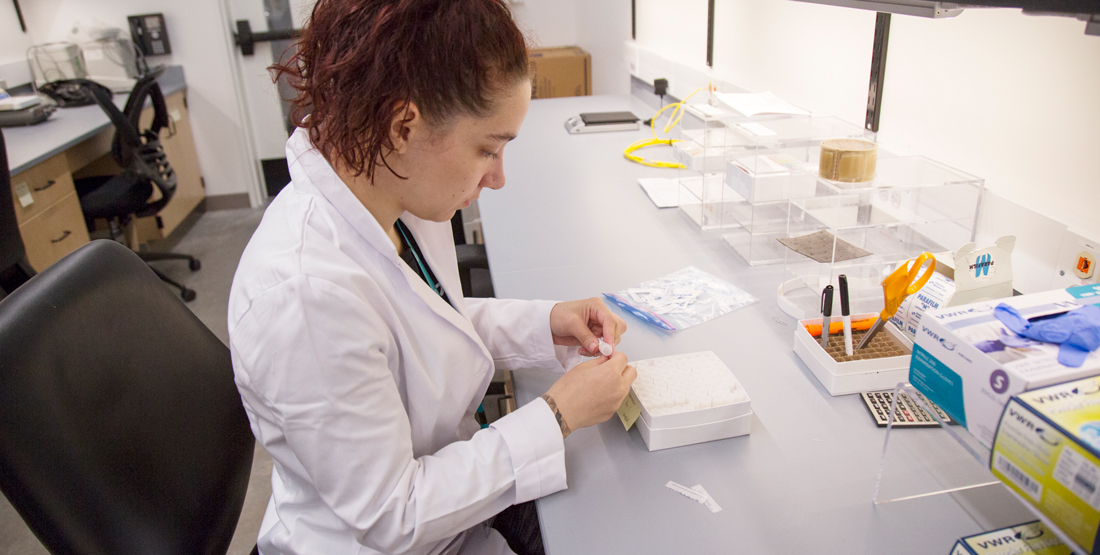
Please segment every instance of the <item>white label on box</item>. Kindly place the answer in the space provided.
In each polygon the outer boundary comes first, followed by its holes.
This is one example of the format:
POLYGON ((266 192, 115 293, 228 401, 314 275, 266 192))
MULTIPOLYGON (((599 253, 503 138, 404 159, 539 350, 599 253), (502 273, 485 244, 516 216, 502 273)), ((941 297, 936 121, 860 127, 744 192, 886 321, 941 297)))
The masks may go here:
POLYGON ((1062 450, 1054 469, 1053 474, 1054 479, 1072 492, 1083 501, 1095 510, 1100 510, 1100 468, 1070 448, 1065 446, 1062 450))
POLYGON ((22 182, 13 185, 12 187, 18 198, 22 207, 25 208, 33 204, 34 200, 32 195, 26 182, 22 182))
POLYGON ((746 123, 742 124, 737 124, 736 127, 749 134, 755 136, 768 136, 777 135, 777 133, 762 125, 757 123, 746 123))
POLYGON ((1037 502, 1041 501, 1043 485, 1026 472, 1018 467, 998 451, 994 458, 994 465, 1000 472, 1037 502))

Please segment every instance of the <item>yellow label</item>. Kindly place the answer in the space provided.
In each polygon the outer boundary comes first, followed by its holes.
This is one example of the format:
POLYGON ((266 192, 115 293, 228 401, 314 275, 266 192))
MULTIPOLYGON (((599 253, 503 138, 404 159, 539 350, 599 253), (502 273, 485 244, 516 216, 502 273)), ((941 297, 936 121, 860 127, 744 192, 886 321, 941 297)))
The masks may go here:
POLYGON ((640 415, 642 410, 641 405, 635 396, 633 390, 630 390, 617 411, 617 413, 626 430, 630 429, 636 421, 640 415))
POLYGON ((1008 403, 1002 417, 995 441, 991 463, 993 473, 1039 509, 1087 552, 1092 552, 1100 519, 1100 459, 1096 455, 1100 437, 1100 382, 1095 377, 1022 393, 1008 403))

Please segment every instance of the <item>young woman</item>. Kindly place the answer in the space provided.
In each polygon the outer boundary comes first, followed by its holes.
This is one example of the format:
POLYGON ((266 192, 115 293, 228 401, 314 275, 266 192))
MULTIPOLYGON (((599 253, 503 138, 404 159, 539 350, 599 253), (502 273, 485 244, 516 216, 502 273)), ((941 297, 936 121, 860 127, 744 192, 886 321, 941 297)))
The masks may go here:
MULTIPOLYGON (((229 299, 229 329, 235 376, 255 435, 273 457, 272 494, 257 543, 262 554, 459 553, 512 553, 500 533, 483 523, 506 509, 566 488, 563 439, 570 431, 604 421, 615 412, 636 375, 624 355, 599 356, 597 338, 615 345, 627 326, 596 298, 565 303, 462 298, 449 219, 483 191, 504 186, 502 159, 506 144, 517 135, 531 100, 525 43, 502 0, 319 0, 303 33, 296 57, 279 69, 297 87, 299 112, 309 111, 286 145, 292 181, 272 202, 241 260, 229 299), (480 431, 473 416, 496 368, 564 367, 571 368, 541 397, 480 431), (597 357, 574 366, 580 355, 597 357)), ((533 522, 514 536, 539 548, 533 522)))

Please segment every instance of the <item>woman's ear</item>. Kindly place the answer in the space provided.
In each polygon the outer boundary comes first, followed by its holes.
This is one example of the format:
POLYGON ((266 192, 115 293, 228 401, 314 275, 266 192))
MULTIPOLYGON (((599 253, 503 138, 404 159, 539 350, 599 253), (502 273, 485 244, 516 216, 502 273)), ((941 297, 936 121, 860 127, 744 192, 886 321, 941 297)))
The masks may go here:
POLYGON ((395 110, 390 125, 390 140, 393 147, 393 153, 404 154, 408 149, 410 137, 424 130, 425 126, 424 119, 415 103, 410 101, 395 110))

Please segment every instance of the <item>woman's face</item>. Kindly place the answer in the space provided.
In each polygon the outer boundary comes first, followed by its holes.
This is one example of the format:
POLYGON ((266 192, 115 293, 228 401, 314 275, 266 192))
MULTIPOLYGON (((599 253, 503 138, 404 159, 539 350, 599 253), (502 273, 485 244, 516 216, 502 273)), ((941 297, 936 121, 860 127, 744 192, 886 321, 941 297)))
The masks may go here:
POLYGON ((425 123, 421 114, 417 113, 404 125, 404 146, 386 159, 397 173, 409 179, 393 183, 403 208, 419 218, 440 222, 448 221, 455 213, 477 199, 483 188, 498 189, 504 186, 503 157, 506 144, 516 136, 530 104, 530 83, 526 80, 502 92, 495 102, 495 111, 486 117, 457 116, 443 128, 433 128, 425 123))

